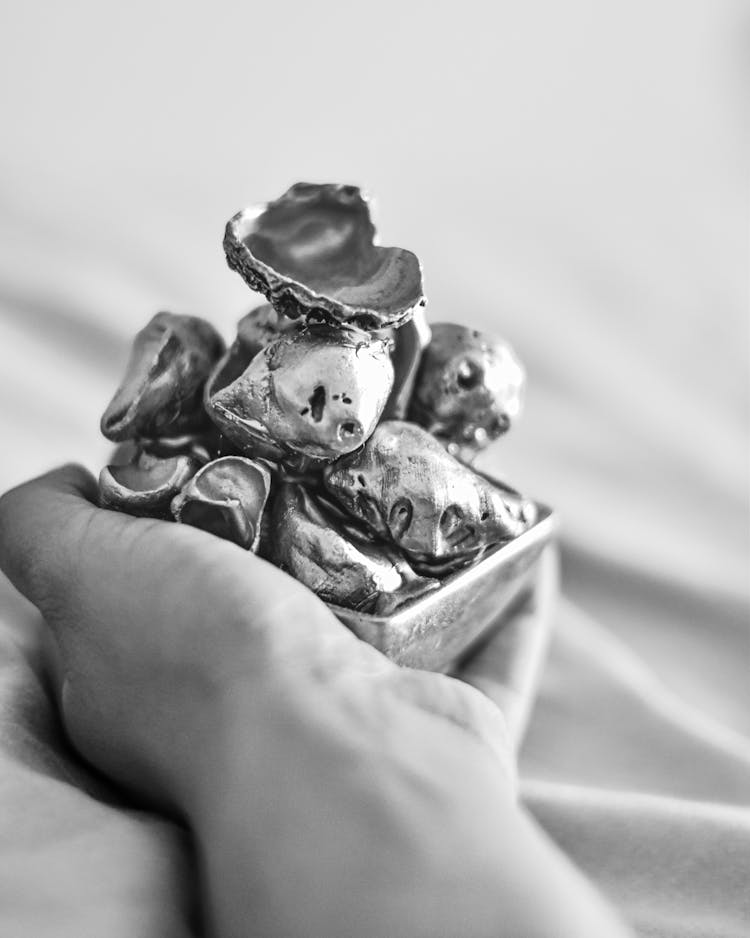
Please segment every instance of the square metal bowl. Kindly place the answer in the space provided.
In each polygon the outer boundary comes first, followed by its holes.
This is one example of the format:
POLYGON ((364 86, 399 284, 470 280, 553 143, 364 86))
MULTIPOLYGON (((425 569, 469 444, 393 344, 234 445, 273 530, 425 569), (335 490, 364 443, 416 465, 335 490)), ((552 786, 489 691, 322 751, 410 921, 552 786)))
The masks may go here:
POLYGON ((398 664, 427 670, 444 672, 452 669, 490 631, 497 627, 511 607, 532 589, 540 557, 552 539, 555 527, 554 513, 549 507, 536 502, 538 516, 534 525, 515 539, 492 550, 477 563, 446 578, 440 588, 416 600, 389 616, 368 615, 330 604, 337 617, 360 638, 372 645, 398 664))

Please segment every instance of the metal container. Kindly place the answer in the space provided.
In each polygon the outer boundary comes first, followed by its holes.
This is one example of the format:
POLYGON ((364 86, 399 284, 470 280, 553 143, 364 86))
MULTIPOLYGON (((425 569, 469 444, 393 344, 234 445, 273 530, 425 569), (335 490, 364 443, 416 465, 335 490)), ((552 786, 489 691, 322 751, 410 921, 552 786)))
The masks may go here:
POLYGON ((449 672, 491 631, 499 627, 510 609, 531 592, 542 553, 552 541, 555 528, 555 516, 550 507, 537 503, 538 519, 529 529, 509 542, 490 551, 477 563, 446 578, 441 588, 416 600, 389 616, 370 615, 330 605, 337 617, 360 638, 372 645, 398 664, 432 671, 449 672))

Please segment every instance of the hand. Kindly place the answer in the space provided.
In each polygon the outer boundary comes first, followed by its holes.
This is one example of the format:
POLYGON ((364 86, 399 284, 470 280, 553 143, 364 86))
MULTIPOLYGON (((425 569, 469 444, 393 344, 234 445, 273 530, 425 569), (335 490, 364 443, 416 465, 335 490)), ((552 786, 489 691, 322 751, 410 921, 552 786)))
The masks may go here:
MULTIPOLYGON (((0 563, 14 584, 40 608, 54 638, 55 680, 66 728, 80 752, 116 781, 147 796, 173 801, 192 760, 220 707, 238 687, 264 701, 281 686, 313 681, 330 687, 366 677, 387 682, 401 697, 442 715, 481 739, 513 769, 502 715, 476 692, 442 676, 398 669, 343 628, 323 603, 297 582, 265 561, 192 527, 134 518, 95 507, 96 483, 82 468, 66 467, 9 492, 0 501, 0 563)), ((481 683, 485 672, 473 664, 472 678, 481 683)))
MULTIPOLYGON (((186 526, 126 517, 94 507, 95 483, 82 470, 68 467, 12 491, 0 500, 0 566, 45 615, 57 648, 56 684, 64 722, 73 743, 85 757, 120 784, 184 813, 201 848, 211 918, 219 935, 245 934, 250 917, 261 935, 493 935, 548 934, 622 934, 598 899, 517 808, 513 798, 511 750, 500 711, 478 691, 449 677, 397 668, 346 630, 309 591, 275 568, 231 544, 186 526), (533 902, 534 885, 541 887, 546 903, 533 902), (562 907, 571 924, 570 932, 560 917, 562 907)), ((518 699, 506 682, 495 685, 481 661, 494 659, 492 647, 469 668, 472 681, 501 694, 512 708, 518 699)))

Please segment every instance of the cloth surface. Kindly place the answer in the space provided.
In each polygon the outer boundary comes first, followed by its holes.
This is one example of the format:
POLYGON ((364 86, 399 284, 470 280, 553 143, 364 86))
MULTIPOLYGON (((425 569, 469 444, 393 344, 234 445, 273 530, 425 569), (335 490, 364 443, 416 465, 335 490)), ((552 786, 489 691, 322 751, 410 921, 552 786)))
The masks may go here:
MULTIPOLYGON (((547 665, 520 761, 523 798, 545 829, 615 903, 642 938, 732 938, 750 933, 750 627, 748 619, 747 164, 743 153, 748 12, 743 3, 671 2, 603 5, 576 0, 572 5, 384 4, 354 23, 349 6, 322 2, 288 13, 239 5, 132 4, 125 10, 92 3, 5 8, 0 40, 3 143, 0 163, 0 490, 69 458, 98 469, 108 453, 96 426, 121 371, 131 336, 158 308, 207 316, 230 337, 232 325, 255 301, 220 255, 222 223, 242 205, 276 196, 298 178, 363 183, 377 193, 382 240, 416 250, 424 262, 431 320, 457 320, 507 335, 528 367, 529 388, 524 419, 479 465, 556 507, 561 520, 563 590, 547 665)), ((0 934, 9 936, 186 935, 199 932, 186 834, 173 824, 127 805, 68 752, 40 673, 37 614, 4 583, 0 589, 0 934)))

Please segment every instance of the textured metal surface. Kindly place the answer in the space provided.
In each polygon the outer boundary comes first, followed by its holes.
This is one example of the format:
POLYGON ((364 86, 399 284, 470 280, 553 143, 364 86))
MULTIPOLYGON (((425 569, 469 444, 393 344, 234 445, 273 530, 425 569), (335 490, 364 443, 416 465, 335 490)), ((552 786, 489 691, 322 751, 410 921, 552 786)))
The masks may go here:
POLYGON ((299 183, 274 202, 246 209, 236 214, 226 225, 224 248, 229 266, 238 272, 252 289, 262 293, 276 309, 292 318, 303 316, 341 323, 351 322, 367 329, 377 329, 405 322, 425 302, 420 264, 414 253, 395 247, 382 247, 375 244, 375 234, 368 203, 355 186, 299 183))
POLYGON ((279 337, 261 350, 239 378, 209 396, 206 405, 212 420, 242 451, 272 456, 275 447, 279 458, 290 452, 318 459, 330 460, 357 448, 369 437, 381 415, 393 383, 393 369, 386 342, 361 333, 319 325, 279 337))
POLYGON ((268 468, 261 463, 239 456, 230 456, 217 459, 202 468, 185 486, 172 502, 172 512, 176 521, 197 527, 233 542, 246 549, 257 550, 260 538, 262 517, 271 487, 271 477, 268 468))
POLYGON ((435 671, 448 671, 489 631, 495 628, 512 605, 530 588, 542 553, 552 539, 555 524, 553 512, 539 503, 536 507, 537 520, 529 529, 507 544, 494 548, 477 563, 448 577, 438 590, 410 603, 391 615, 381 616, 362 613, 331 605, 336 616, 360 638, 377 648, 398 664, 435 671))
POLYGON ((160 312, 136 335, 124 378, 101 420, 101 429, 104 436, 115 442, 142 437, 174 436, 191 431, 206 424, 202 401, 203 387, 211 371, 224 350, 224 342, 213 327, 202 319, 160 312))
POLYGON ((533 504, 492 484, 453 458, 434 437, 416 425, 400 421, 386 421, 378 426, 363 448, 327 468, 324 475, 325 486, 335 501, 379 536, 392 540, 420 571, 429 566, 442 573, 452 566, 468 562, 486 547, 516 537, 526 529, 535 517, 533 504))
POLYGON ((263 304, 250 311, 239 320, 237 327, 237 344, 241 345, 250 361, 261 350, 276 339, 285 334, 299 330, 301 326, 300 321, 290 319, 278 312, 269 304, 263 304))
POLYGON ((392 545, 374 540, 346 523, 318 497, 298 483, 283 483, 275 494, 269 534, 270 559, 311 589, 323 600, 354 609, 386 613, 439 586, 437 581, 417 576, 404 558, 392 545))
POLYGON ((508 430, 520 412, 525 381, 524 369, 511 347, 504 341, 465 326, 449 323, 433 324, 431 341, 423 353, 408 416, 443 441, 454 454, 469 458, 508 430))
POLYGON ((214 367, 206 383, 204 393, 204 403, 206 407, 214 394, 240 377, 257 354, 268 345, 285 334, 300 331, 300 323, 283 316, 275 311, 269 304, 264 304, 253 309, 239 320, 235 340, 214 367))
POLYGON ((201 467, 202 460, 193 455, 184 454, 162 458, 140 451, 132 461, 123 465, 109 465, 102 469, 99 478, 99 494, 101 507, 125 512, 133 515, 155 517, 168 516, 171 500, 201 467))
POLYGON ((405 419, 407 414, 422 355, 430 340, 431 332, 422 309, 418 309, 408 322, 396 329, 388 330, 393 343, 391 354, 394 370, 394 383, 383 413, 384 419, 405 419))

